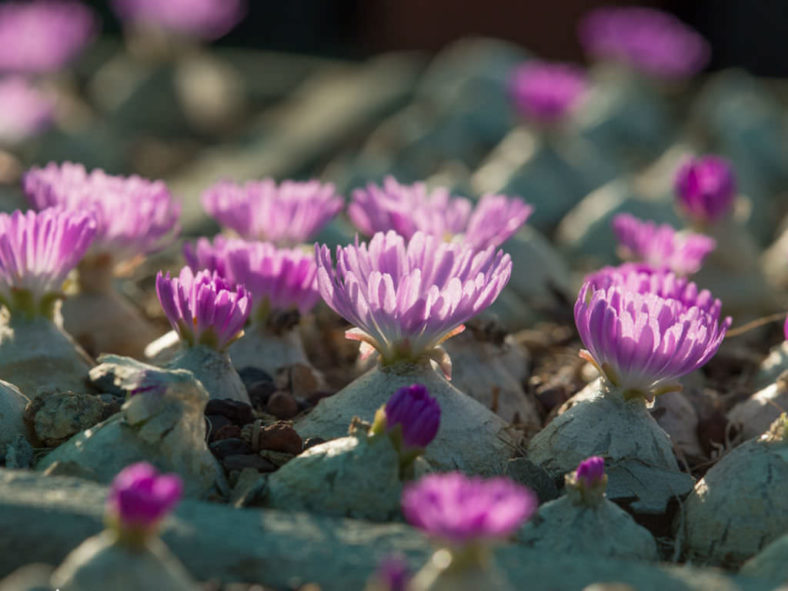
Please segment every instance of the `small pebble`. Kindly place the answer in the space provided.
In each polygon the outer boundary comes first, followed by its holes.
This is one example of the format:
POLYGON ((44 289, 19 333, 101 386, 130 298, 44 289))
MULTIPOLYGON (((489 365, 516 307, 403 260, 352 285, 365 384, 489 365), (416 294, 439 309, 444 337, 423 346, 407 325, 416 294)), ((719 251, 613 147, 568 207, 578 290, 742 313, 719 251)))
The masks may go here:
POLYGON ((239 401, 228 399, 213 399, 208 401, 205 410, 205 415, 220 415, 229 419, 234 423, 241 426, 250 423, 254 420, 254 415, 252 407, 248 404, 239 401))
POLYGON ((25 420, 32 428, 37 439, 41 441, 45 446, 52 447, 58 445, 74 435, 100 422, 112 415, 110 407, 97 397, 91 394, 68 392, 54 392, 36 399, 28 404, 25 410, 25 420))
POLYGON ((259 430, 252 444, 253 448, 263 450, 269 450, 289 453, 295 455, 300 454, 303 449, 303 442, 301 438, 290 423, 283 421, 278 421, 259 430))
POLYGON ((235 470, 240 471, 246 468, 252 468, 262 472, 272 472, 276 470, 277 466, 264 458, 256 454, 241 454, 236 455, 228 455, 222 459, 222 464, 226 471, 230 471, 235 470))
POLYGON ((273 394, 268 401, 266 408, 267 412, 279 419, 290 419, 296 416, 300 410, 295 399, 289 393, 278 391, 273 394))
POLYGON ((228 438, 213 442, 209 446, 210 450, 217 458, 221 459, 233 455, 248 455, 253 453, 252 449, 246 442, 239 438, 228 438))
POLYGON ((237 439, 241 437, 241 427, 237 425, 229 424, 222 427, 211 437, 212 441, 219 441, 224 439, 233 438, 237 439))
POLYGON ((253 407, 261 409, 265 407, 272 394, 277 390, 273 381, 261 381, 253 385, 247 389, 248 394, 253 407))
POLYGON ((208 424, 206 426, 206 433, 209 440, 213 440, 216 433, 218 433, 223 427, 234 424, 229 418, 221 415, 207 415, 205 418, 208 424))
POLYGON ((266 382, 273 383, 273 377, 265 371, 259 368, 252 366, 248 366, 239 370, 238 373, 244 385, 248 391, 254 386, 260 383, 266 382))

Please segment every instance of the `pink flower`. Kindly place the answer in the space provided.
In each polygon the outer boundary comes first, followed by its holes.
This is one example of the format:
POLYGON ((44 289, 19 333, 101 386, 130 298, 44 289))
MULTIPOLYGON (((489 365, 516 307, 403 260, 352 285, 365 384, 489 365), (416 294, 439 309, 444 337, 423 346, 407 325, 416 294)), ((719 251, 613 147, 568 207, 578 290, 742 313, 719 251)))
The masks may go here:
POLYGON ((438 403, 429 393, 425 386, 418 384, 400 388, 390 397, 385 406, 386 430, 390 432, 399 426, 403 446, 409 448, 425 448, 436 437, 440 423, 440 407, 438 403))
POLYGON ((581 289, 574 307, 575 324, 586 349, 580 354, 594 364, 611 384, 622 389, 626 398, 642 397, 652 401, 655 395, 680 388, 676 380, 705 364, 717 351, 731 322, 729 317, 720 322, 721 303, 705 290, 699 292, 695 284, 668 272, 642 271, 630 267, 623 269, 607 269, 589 276, 581 289))
POLYGON ((52 163, 43 168, 33 168, 25 174, 23 181, 24 190, 33 206, 39 209, 52 206, 58 206, 71 210, 90 211, 98 221, 96 239, 91 249, 91 256, 110 256, 117 262, 128 260, 136 256, 151 253, 163 247, 177 234, 180 207, 173 199, 166 185, 161 181, 150 181, 137 176, 124 177, 109 175, 99 169, 88 173, 82 165, 67 162, 60 165, 52 163))
POLYGON ((658 269, 667 269, 679 275, 689 275, 699 271, 704 259, 716 246, 716 240, 701 234, 689 233, 678 233, 668 224, 658 225, 651 221, 643 221, 629 214, 618 214, 613 220, 613 229, 618 240, 622 258, 644 262, 658 269))
POLYGON ((565 118, 587 94, 589 85, 584 70, 572 64, 543 62, 532 59, 515 70, 511 78, 510 91, 515 104, 525 118, 538 124, 551 125, 565 118))
POLYGON ((709 61, 710 49, 703 37, 671 14, 650 8, 632 7, 602 7, 592 11, 582 19, 579 29, 580 42, 586 53, 600 59, 619 61, 654 77, 666 79, 678 79, 690 77, 702 70, 709 61))
POLYGON ((35 0, 31 2, 12 1, 0 3, 0 72, 10 72, 34 74, 57 71, 65 66, 80 53, 94 35, 98 27, 98 23, 93 11, 80 2, 68 0, 35 0))
POLYGON ((323 184, 317 181, 299 182, 287 180, 278 185, 270 178, 241 185, 226 181, 219 182, 207 190, 202 197, 203 206, 208 214, 214 218, 223 226, 236 232, 245 239, 273 242, 279 246, 293 246, 311 240, 343 207, 343 198, 337 195, 332 184, 323 184))
POLYGON ((161 305, 172 327, 189 346, 203 344, 224 352, 230 343, 240 337, 251 309, 251 299, 243 287, 233 287, 214 273, 203 271, 194 274, 189 267, 184 267, 178 277, 171 278, 169 272, 165 277, 160 271, 156 278, 156 292, 161 305))
POLYGON ((232 239, 216 236, 212 245, 207 239, 199 239, 195 247, 185 246, 184 251, 188 263, 194 270, 203 269, 214 271, 232 283, 244 286, 253 297, 255 309, 254 316, 265 316, 270 310, 285 311, 297 308, 302 315, 311 310, 320 298, 317 286, 315 255, 300 248, 278 248, 270 243, 232 239))
POLYGON ((121 530, 153 530, 180 500, 182 492, 182 483, 180 477, 174 474, 158 474, 153 466, 143 461, 127 467, 116 476, 110 487, 107 502, 107 511, 121 530))
POLYGON ((475 542, 487 542, 508 537, 535 512, 538 504, 536 497, 529 489, 503 477, 494 478, 486 480, 478 477, 468 477, 458 472, 443 474, 432 474, 424 477, 414 484, 406 485, 402 499, 402 507, 406 520, 412 525, 422 530, 429 536, 453 545, 463 545, 475 542))
POLYGON ((246 0, 112 0, 113 8, 122 20, 139 25, 157 27, 176 33, 212 40, 224 36, 242 20, 246 12, 246 0))
POLYGON ((54 102, 39 91, 25 78, 17 76, 11 76, 0 79, 0 145, 13 145, 38 134, 51 125, 54 111, 54 102))
POLYGON ((48 209, 38 213, 31 211, 23 213, 17 210, 11 214, 0 214, 0 301, 13 310, 20 310, 30 314, 50 314, 51 305, 61 293, 62 286, 69 272, 78 264, 93 240, 96 230, 95 222, 89 214, 48 209))
POLYGON ((597 456, 592 456, 583 461, 579 464, 575 474, 575 478, 577 482, 587 489, 591 489, 598 486, 602 482, 605 477, 605 463, 604 458, 597 456))
POLYGON ((417 231, 409 242, 394 232, 375 234, 370 242, 336 248, 337 264, 335 269, 327 246, 316 245, 319 292, 328 305, 357 328, 347 332, 347 336, 364 342, 363 353, 368 354, 373 347, 380 353, 382 364, 388 364, 402 359, 410 360, 431 356, 443 364, 445 373, 449 371, 449 362, 439 345, 446 339, 462 330, 465 322, 492 304, 508 281, 511 273, 511 260, 509 255, 490 247, 482 252, 462 243, 449 243, 417 231))
POLYGON ((677 172, 675 182, 675 190, 679 207, 692 221, 701 224, 711 224, 719 221, 731 213, 736 197, 736 180, 731 163, 722 157, 710 155, 692 158, 684 162, 677 172))
POLYGON ((348 214, 355 226, 363 233, 370 236, 376 233, 392 230, 409 240, 418 230, 445 240, 461 235, 464 242, 479 249, 500 245, 518 231, 531 214, 532 208, 520 199, 497 195, 484 195, 475 208, 469 199, 451 196, 443 187, 428 192, 425 184, 401 185, 392 177, 387 177, 382 187, 371 183, 365 188, 354 191, 352 201, 348 208, 348 214))

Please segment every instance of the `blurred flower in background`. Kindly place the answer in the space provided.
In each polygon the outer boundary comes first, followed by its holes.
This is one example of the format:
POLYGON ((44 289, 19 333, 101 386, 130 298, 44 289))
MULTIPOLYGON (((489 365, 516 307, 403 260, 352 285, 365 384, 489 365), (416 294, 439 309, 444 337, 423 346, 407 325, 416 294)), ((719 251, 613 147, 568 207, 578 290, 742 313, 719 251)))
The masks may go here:
POLYGON ((51 98, 37 88, 24 77, 14 75, 0 78, 0 146, 12 146, 19 143, 44 131, 52 124, 55 104, 51 98))
POLYGON ((242 0, 113 0, 112 5, 115 11, 122 20, 142 28, 157 28, 174 33, 209 40, 213 40, 223 36, 239 23, 246 12, 246 2, 242 0))

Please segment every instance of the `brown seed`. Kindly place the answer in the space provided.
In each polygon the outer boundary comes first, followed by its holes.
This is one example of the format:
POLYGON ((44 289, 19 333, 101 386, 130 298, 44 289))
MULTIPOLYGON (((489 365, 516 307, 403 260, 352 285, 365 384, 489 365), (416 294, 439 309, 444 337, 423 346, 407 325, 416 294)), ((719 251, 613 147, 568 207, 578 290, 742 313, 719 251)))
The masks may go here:
POLYGON ((299 411, 298 405, 295 399, 288 393, 279 391, 275 393, 270 397, 266 407, 268 413, 273 415, 279 419, 289 419, 295 417, 299 411))
POLYGON ((289 422, 279 421, 264 428, 260 431, 257 441, 260 449, 284 452, 296 455, 300 453, 303 449, 303 442, 301 438, 289 422))

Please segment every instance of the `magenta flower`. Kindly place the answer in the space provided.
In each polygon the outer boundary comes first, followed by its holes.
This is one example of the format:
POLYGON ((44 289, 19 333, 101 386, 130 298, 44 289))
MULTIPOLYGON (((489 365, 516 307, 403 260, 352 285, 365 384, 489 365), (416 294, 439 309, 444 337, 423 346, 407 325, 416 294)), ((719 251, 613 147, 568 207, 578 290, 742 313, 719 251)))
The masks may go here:
POLYGON ((593 10, 582 19, 579 29, 579 38, 585 52, 595 58, 621 62, 654 77, 666 79, 678 79, 690 77, 704 68, 710 57, 710 48, 703 37, 671 14, 650 8, 632 7, 604 7, 593 10))
POLYGON ((374 233, 392 230, 409 240, 418 230, 445 240, 461 235, 464 242, 479 249, 500 245, 517 232, 531 214, 532 208, 520 199, 497 195, 484 195, 475 208, 469 199, 451 196, 447 189, 439 188, 429 191, 424 184, 402 185, 389 175, 384 181, 383 186, 370 184, 365 188, 354 191, 352 201, 348 208, 348 214, 355 226, 363 233, 371 237, 374 233))
POLYGON ((107 502, 107 511, 110 518, 119 529, 144 532, 149 532, 155 529, 161 520, 170 512, 180 499, 182 494, 182 482, 179 476, 172 474, 159 475, 153 466, 143 461, 126 467, 114 479, 110 487, 107 502))
POLYGON ((583 461, 579 464, 575 474, 575 478, 577 483, 588 489, 591 489, 599 486, 605 478, 605 463, 604 458, 597 456, 592 456, 583 461))
POLYGON ((786 317, 786 320, 784 324, 784 332, 785 340, 788 341, 788 317, 786 317))
POLYGON ((52 124, 54 112, 54 102, 38 90, 25 78, 17 76, 11 76, 0 79, 0 145, 13 145, 25 140, 42 132, 52 124))
POLYGON ((612 268, 589 276, 581 289, 574 307, 575 325, 586 348, 581 355, 596 366, 607 381, 623 390, 625 398, 643 397, 650 402, 657 394, 680 389, 676 380, 706 363, 716 352, 731 322, 730 317, 720 322, 721 303, 705 290, 699 292, 695 284, 668 272, 641 272, 632 267, 624 270, 612 268))
POLYGON ((689 275, 699 271, 704 259, 716 246, 716 241, 708 236, 692 233, 678 233, 668 224, 658 225, 651 221, 643 221, 629 214, 619 214, 613 218, 612 226, 618 240, 622 258, 644 262, 658 269, 667 269, 679 275, 689 275))
POLYGON ((391 432, 398 427, 401 435, 401 442, 405 448, 425 448, 436 436, 440 423, 440 407, 438 403, 428 392, 425 386, 418 384, 400 388, 390 397, 384 408, 386 423, 386 431, 391 432))
POLYGON ((165 277, 160 270, 156 278, 156 290, 159 301, 172 327, 189 346, 201 344, 223 351, 235 340, 242 335, 243 328, 251 309, 251 299, 242 286, 234 287, 214 273, 202 271, 195 274, 189 267, 183 267, 178 277, 171 278, 168 272, 165 277))
POLYGON ((362 354, 367 355, 374 349, 379 352, 383 364, 426 357, 436 359, 448 375, 451 363, 439 345, 448 338, 461 331, 465 322, 492 304, 509 280, 512 265, 510 256, 491 247, 482 251, 460 243, 449 243, 417 231, 409 242, 393 231, 387 233, 377 233, 368 243, 337 247, 337 265, 334 269, 328 247, 316 245, 319 289, 321 296, 332 309, 356 327, 346 333, 346 337, 362 341, 362 354))
POLYGON ((115 262, 127 261, 137 256, 154 252, 168 243, 177 234, 180 206, 173 199, 166 185, 161 181, 150 181, 137 176, 123 177, 109 175, 99 169, 88 173, 82 165, 66 162, 61 165, 51 163, 43 168, 33 168, 24 175, 23 188, 33 206, 38 209, 53 206, 63 207, 70 210, 91 211, 97 222, 97 235, 90 252, 91 256, 110 256, 115 262))
POLYGON ((589 85, 585 72, 580 68, 571 64, 543 62, 532 60, 516 69, 511 77, 510 92, 517 108, 525 118, 538 124, 551 125, 563 120, 578 104, 587 93, 589 85))
POLYGON ((32 211, 23 213, 17 210, 11 214, 0 214, 0 301, 10 309, 24 312, 29 315, 38 314, 50 315, 52 304, 61 294, 62 286, 69 272, 78 264, 93 240, 96 230, 95 222, 89 214, 48 209, 37 213, 32 211))
POLYGON ((449 544, 459 546, 475 542, 487 542, 508 537, 536 510, 538 503, 536 497, 529 489, 503 477, 488 479, 467 476, 458 472, 441 474, 429 474, 414 484, 406 485, 402 499, 402 507, 405 518, 412 525, 422 530, 428 535, 449 544))
POLYGON ((31 2, 12 1, 0 3, 0 72, 35 74, 57 71, 62 68, 81 52, 96 32, 98 23, 93 11, 80 2, 68 0, 35 0, 31 2))
POLYGON ((112 7, 121 19, 139 26, 160 28, 170 32, 211 40, 224 36, 242 20, 246 12, 246 0, 113 0, 112 7))
POLYGON ((206 238, 200 238, 194 243, 185 242, 183 246, 183 255, 188 265, 194 271, 206 270, 217 273, 221 277, 228 279, 226 260, 226 248, 228 243, 232 240, 220 235, 216 235, 212 241, 206 238))
POLYGON ((241 185, 226 181, 219 182, 207 190, 202 197, 203 206, 208 214, 214 218, 223 226, 236 232, 245 239, 273 242, 279 246, 292 246, 309 241, 341 210, 344 204, 343 198, 337 195, 332 184, 324 184, 317 181, 299 182, 286 180, 278 185, 270 178, 241 185))
POLYGON ((678 170, 675 180, 675 190, 679 207, 692 221, 702 225, 714 223, 729 215, 732 210, 736 196, 736 181, 731 163, 722 157, 711 155, 688 159, 678 170))
POLYGON ((407 591, 408 586, 411 576, 407 563, 403 557, 395 555, 385 558, 378 567, 375 574, 375 580, 383 591, 407 591))

